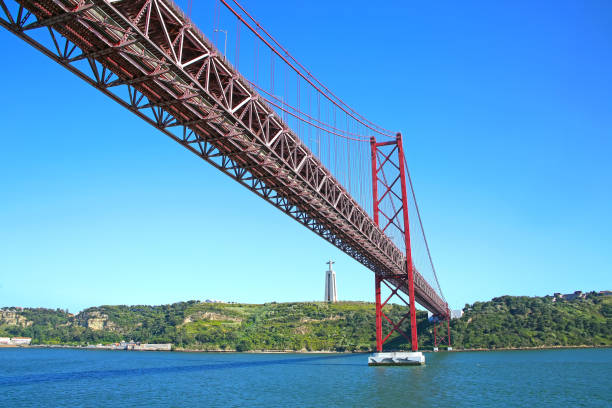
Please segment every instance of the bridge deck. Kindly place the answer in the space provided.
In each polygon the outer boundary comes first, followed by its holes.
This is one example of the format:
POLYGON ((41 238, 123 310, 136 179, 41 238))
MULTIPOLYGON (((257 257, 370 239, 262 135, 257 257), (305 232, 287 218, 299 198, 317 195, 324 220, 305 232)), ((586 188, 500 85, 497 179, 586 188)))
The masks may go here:
MULTIPOLYGON (((406 274, 405 256, 382 231, 321 162, 301 141, 266 102, 179 9, 171 0, 36 0, 16 0, 25 8, 19 17, 0 20, 1 24, 175 140, 342 250, 376 273, 389 278, 408 294, 408 288, 403 279, 392 279, 406 274), (44 45, 28 33, 34 30, 49 30, 54 45, 44 45), (21 20, 28 9, 35 15, 39 22, 21 20), (69 41, 61 44, 58 33, 69 41)), ((449 308, 419 272, 415 270, 415 300, 431 312, 445 317, 449 308)), ((0 0, 3 10, 7 10, 4 0, 0 0)))

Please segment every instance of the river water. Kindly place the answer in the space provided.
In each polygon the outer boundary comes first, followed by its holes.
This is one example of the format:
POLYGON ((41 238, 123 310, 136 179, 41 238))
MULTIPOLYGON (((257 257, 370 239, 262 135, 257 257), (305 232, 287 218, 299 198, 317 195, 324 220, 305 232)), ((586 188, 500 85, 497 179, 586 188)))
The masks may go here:
POLYGON ((549 407, 612 407, 612 349, 541 350, 537 351, 455 352, 426 353, 427 365, 418 367, 368 367, 366 354, 233 354, 161 352, 134 352, 55 349, 0 349, 0 407, 320 407, 549 407))

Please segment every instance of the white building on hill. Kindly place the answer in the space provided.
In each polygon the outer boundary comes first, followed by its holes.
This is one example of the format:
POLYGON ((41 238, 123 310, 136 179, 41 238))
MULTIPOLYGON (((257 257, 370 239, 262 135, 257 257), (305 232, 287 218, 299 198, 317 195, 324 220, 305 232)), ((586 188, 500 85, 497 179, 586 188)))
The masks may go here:
POLYGON ((17 345, 28 345, 30 344, 32 339, 28 337, 12 337, 11 340, 10 344, 17 345))

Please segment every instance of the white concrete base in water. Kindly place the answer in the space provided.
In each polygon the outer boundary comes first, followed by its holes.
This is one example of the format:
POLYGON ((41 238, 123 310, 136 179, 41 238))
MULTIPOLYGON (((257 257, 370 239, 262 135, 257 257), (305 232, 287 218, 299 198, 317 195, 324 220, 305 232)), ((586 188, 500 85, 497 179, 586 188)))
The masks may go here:
POLYGON ((438 347, 434 347, 433 350, 434 352, 438 352, 439 351, 438 347))
POLYGON ((452 351, 453 349, 453 348, 449 346, 447 349, 447 351, 452 351))
POLYGON ((368 359, 368 364, 372 366, 383 365, 420 365, 425 364, 425 358, 422 352, 380 352, 371 354, 368 359))

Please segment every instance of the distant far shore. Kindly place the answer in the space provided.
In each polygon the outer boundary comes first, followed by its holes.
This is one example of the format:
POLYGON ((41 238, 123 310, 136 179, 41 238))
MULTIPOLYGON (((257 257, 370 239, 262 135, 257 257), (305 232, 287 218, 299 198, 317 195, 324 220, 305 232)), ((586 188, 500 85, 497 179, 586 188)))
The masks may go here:
MULTIPOLYGON (((172 352, 195 353, 228 353, 261 354, 367 354, 375 351, 345 351, 323 350, 319 351, 299 350, 257 350, 241 351, 225 349, 227 350, 206 350, 182 348, 171 349, 172 352)), ((491 349, 483 348, 454 349, 449 352, 482 352, 505 351, 523 351, 544 350, 567 349, 599 349, 612 348, 611 346, 599 345, 576 345, 572 346, 551 346, 504 348, 495 348, 491 349)), ((0 345, 0 348, 44 349, 66 349, 116 351, 127 351, 125 350, 116 350, 73 345, 31 345, 27 346, 9 345, 0 345)), ((425 353, 431 353, 434 351, 429 349, 419 350, 425 353)), ((155 352, 156 350, 129 350, 132 351, 151 351, 155 352)), ((447 352, 447 349, 442 349, 438 352, 447 352)), ((394 350, 385 350, 389 352, 394 350)))

